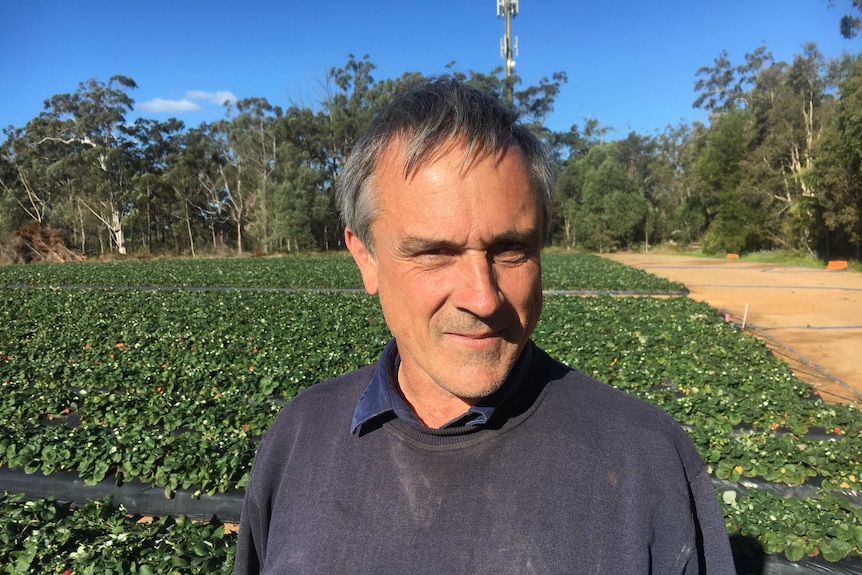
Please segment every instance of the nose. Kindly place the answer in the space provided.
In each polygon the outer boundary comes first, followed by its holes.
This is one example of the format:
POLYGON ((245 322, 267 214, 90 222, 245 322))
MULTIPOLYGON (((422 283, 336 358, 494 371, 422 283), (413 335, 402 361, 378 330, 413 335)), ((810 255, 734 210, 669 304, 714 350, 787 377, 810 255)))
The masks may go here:
POLYGON ((463 254, 458 263, 458 274, 457 283, 452 294, 452 303, 459 309, 478 317, 487 318, 494 314, 500 307, 503 301, 502 293, 499 288, 496 271, 492 260, 486 253, 478 253, 474 254, 463 254))

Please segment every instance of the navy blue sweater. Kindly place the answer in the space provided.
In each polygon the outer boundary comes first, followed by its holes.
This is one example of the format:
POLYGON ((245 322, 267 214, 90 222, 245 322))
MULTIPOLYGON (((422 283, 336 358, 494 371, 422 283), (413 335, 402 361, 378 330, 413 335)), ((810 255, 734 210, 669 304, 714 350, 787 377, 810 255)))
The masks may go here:
POLYGON ((681 428, 661 410, 559 364, 537 349, 526 383, 483 426, 433 430, 391 418, 352 436, 349 429, 356 402, 371 378, 375 365, 304 390, 282 410, 259 447, 245 499, 234 573, 490 574, 570 573, 613 574, 735 573, 728 539, 713 487, 700 457, 681 428))

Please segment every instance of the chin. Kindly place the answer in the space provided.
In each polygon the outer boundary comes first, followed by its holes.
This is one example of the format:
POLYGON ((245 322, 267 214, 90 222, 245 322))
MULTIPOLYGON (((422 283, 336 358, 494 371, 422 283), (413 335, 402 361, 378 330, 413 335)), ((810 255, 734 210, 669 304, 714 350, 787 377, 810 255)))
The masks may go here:
POLYGON ((480 378, 467 376, 474 382, 480 381, 482 383, 471 385, 470 387, 454 386, 447 388, 449 392, 465 400, 478 400, 493 394, 501 388, 506 379, 507 374, 504 374, 489 378, 480 378))

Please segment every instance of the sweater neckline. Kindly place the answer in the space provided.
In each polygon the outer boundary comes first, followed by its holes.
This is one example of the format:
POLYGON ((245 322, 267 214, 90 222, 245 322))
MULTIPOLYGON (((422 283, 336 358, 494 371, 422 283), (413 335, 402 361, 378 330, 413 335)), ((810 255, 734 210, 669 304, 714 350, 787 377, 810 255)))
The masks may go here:
POLYGON ((536 348, 529 370, 520 388, 502 403, 486 423, 472 426, 460 426, 437 429, 430 428, 405 421, 396 417, 381 422, 381 426, 419 448, 426 449, 453 449, 467 447, 507 432, 529 419, 543 401, 548 383, 552 378, 549 372, 553 362, 542 350, 536 348))

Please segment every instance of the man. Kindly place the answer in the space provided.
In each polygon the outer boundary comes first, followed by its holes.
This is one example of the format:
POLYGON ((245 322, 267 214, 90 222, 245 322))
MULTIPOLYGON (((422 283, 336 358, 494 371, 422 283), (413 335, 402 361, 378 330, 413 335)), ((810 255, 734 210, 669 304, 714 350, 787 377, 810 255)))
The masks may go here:
POLYGON ((529 340, 542 309, 540 253, 548 229, 552 187, 551 162, 543 146, 500 101, 445 77, 421 82, 396 99, 356 143, 337 186, 347 246, 359 267, 367 292, 377 294, 393 338, 376 364, 305 390, 285 407, 260 445, 245 498, 236 559, 236 573, 511 574, 546 573, 700 573, 734 573, 728 539, 712 485, 698 454, 679 426, 660 410, 555 362, 529 340))

